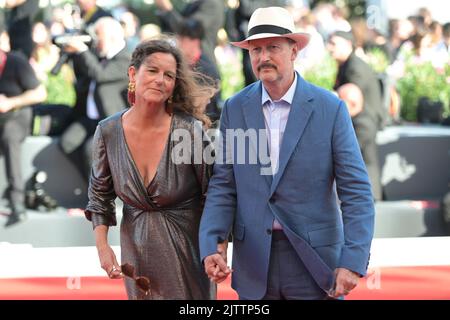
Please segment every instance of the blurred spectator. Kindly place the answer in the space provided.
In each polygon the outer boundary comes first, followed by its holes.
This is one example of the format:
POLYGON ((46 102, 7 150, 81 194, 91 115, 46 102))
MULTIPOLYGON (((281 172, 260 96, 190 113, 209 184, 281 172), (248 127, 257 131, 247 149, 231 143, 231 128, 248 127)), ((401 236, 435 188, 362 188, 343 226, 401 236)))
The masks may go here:
POLYGON ((442 41, 443 34, 443 30, 442 26, 439 22, 435 21, 432 21, 429 26, 430 40, 430 45, 431 47, 435 47, 436 45, 442 41))
POLYGON ((43 23, 39 22, 33 26, 33 40, 36 44, 30 59, 30 63, 35 71, 38 78, 46 88, 48 93, 46 103, 33 107, 33 135, 59 135, 66 124, 67 120, 75 101, 74 77, 74 73, 72 69, 68 64, 64 64, 61 68, 59 73, 55 75, 50 72, 58 61, 60 54, 60 49, 52 43, 49 30, 43 23))
POLYGON ((411 23, 413 26, 413 34, 417 32, 417 30, 427 30, 428 28, 425 24, 424 18, 421 16, 416 15, 414 16, 410 16, 407 18, 411 23))
MULTIPOLYGON (((449 62, 449 58, 448 54, 444 51, 436 51, 436 47, 432 45, 432 36, 427 29, 420 28, 416 30, 416 33, 411 36, 410 40, 406 41, 401 47, 398 54, 396 64, 404 65, 406 61, 411 61, 411 63, 420 64, 428 62, 431 62, 433 66, 437 69, 443 69, 449 62)), ((398 77, 402 76, 402 74, 399 74, 398 77)), ((403 67, 398 69, 403 70, 403 67)))
POLYGON ((335 31, 344 31, 348 32, 352 29, 349 23, 346 19, 343 10, 339 8, 335 5, 330 3, 320 3, 313 9, 313 13, 317 20, 317 24, 316 27, 318 31, 326 41, 335 31))
POLYGON ((357 18, 350 21, 351 31, 353 35, 354 41, 354 51, 356 56, 367 62, 368 60, 365 50, 365 46, 367 42, 368 32, 369 28, 367 26, 367 21, 363 18, 357 18))
POLYGON ((428 28, 430 27, 432 22, 433 22, 431 11, 427 8, 425 7, 421 7, 423 8, 419 8, 417 16, 421 18, 425 27, 428 28))
MULTIPOLYGON (((345 101, 350 115, 352 119, 352 121, 357 118, 357 117, 363 110, 364 99, 362 92, 357 85, 351 83, 347 83, 337 88, 337 93, 340 98, 345 101)), ((354 127, 355 127, 355 123, 353 123, 354 127)), ((357 134, 358 137, 358 131, 357 134)))
POLYGON ((302 50, 298 54, 295 63, 296 70, 298 70, 302 75, 307 70, 318 64, 322 62, 326 52, 323 38, 322 37, 315 27, 316 21, 314 16, 310 12, 300 18, 297 25, 298 26, 297 31, 306 33, 310 35, 310 40, 307 46, 302 50))
POLYGON ((180 14, 175 10, 170 0, 155 0, 155 3, 159 10, 159 14, 161 21, 161 28, 162 32, 170 32, 175 33, 181 24, 186 19, 194 19, 200 22, 205 31, 205 36, 202 42, 202 49, 212 62, 216 64, 214 53, 214 50, 217 45, 217 34, 220 28, 224 26, 225 11, 224 0, 200 0, 190 1, 183 9, 180 14))
POLYGON ((139 19, 136 15, 128 11, 124 11, 120 16, 119 20, 123 27, 125 32, 126 45, 129 52, 132 52, 140 41, 139 37, 138 32, 140 25, 139 19))
POLYGON ((384 124, 386 116, 382 101, 381 90, 379 81, 375 73, 369 65, 355 55, 354 50, 354 39, 351 32, 336 31, 330 38, 328 44, 328 48, 332 56, 337 62, 339 67, 334 89, 338 91, 339 87, 348 83, 353 83, 361 90, 364 101, 364 108, 357 116, 364 120, 366 130, 365 135, 365 140, 372 143, 363 144, 361 149, 363 158, 367 168, 371 182, 373 195, 375 200, 382 200, 382 194, 377 149, 375 142, 376 133, 384 124))
POLYGON ((110 13, 97 5, 97 0, 76 0, 77 3, 81 11, 81 17, 83 21, 82 29, 88 30, 89 26, 93 26, 95 22, 99 19, 103 17, 111 17, 110 13))
POLYGON ((7 53, 0 50, 0 147, 5 159, 6 172, 8 181, 8 188, 6 193, 11 209, 11 213, 5 226, 9 226, 26 219, 25 198, 25 183, 22 176, 21 145, 23 141, 29 133, 31 125, 32 111, 29 106, 46 100, 46 91, 43 85, 40 84, 33 70, 26 57, 20 52, 14 52, 7 53))
MULTIPOLYGON (((200 22, 194 19, 188 19, 181 24, 177 34, 177 39, 178 45, 185 57, 187 62, 194 70, 203 74, 211 78, 216 83, 216 87, 218 87, 220 82, 220 75, 217 67, 202 50, 201 45, 201 41, 204 36, 204 30, 200 22)), ((214 124, 220 117, 220 113, 221 111, 219 107, 220 91, 210 98, 210 102, 205 105, 206 109, 206 113, 214 124)))
POLYGON ((388 57, 389 57, 391 63, 395 61, 397 57, 399 51, 404 42, 408 40, 414 32, 414 27, 412 23, 408 20, 404 19, 393 19, 389 21, 389 38, 388 43, 389 53, 388 57))
POLYGON ((94 30, 96 34, 96 54, 90 51, 86 44, 76 39, 69 43, 63 50, 71 53, 75 53, 74 60, 84 71, 87 77, 83 77, 81 83, 77 77, 76 90, 77 98, 73 113, 73 118, 71 123, 62 135, 60 141, 62 149, 82 172, 83 177, 87 179, 89 175, 91 162, 90 158, 89 141, 94 132, 98 122, 106 117, 118 112, 127 106, 127 91, 128 77, 127 72, 130 59, 130 55, 126 49, 124 31, 119 22, 111 17, 101 17, 94 25, 94 30))
POLYGON ((450 55, 450 22, 447 23, 443 25, 443 35, 441 43, 438 44, 438 46, 437 50, 447 52, 448 55, 450 55))
POLYGON ((161 34, 161 30, 159 26, 158 25, 149 23, 149 24, 142 25, 139 31, 139 37, 140 41, 141 41, 157 37, 161 34))
POLYGON ((430 26, 431 46, 431 50, 435 56, 439 59, 443 59, 444 65, 445 67, 445 63, 450 63, 449 58, 449 54, 448 45, 450 37, 450 24, 448 23, 443 26, 437 21, 433 21, 430 26), (444 28, 446 30, 444 33, 444 28))
POLYGON ((32 34, 32 38, 35 45, 30 61, 35 71, 37 76, 41 81, 45 82, 48 76, 47 75, 53 67, 57 62, 59 58, 59 49, 56 45, 52 44, 49 32, 47 28, 42 22, 37 22, 33 27, 32 34))
POLYGON ((34 20, 39 10, 39 0, 5 0, 5 7, 10 10, 8 15, 7 22, 11 50, 14 50, 22 52, 29 59, 33 51, 32 28, 34 20))

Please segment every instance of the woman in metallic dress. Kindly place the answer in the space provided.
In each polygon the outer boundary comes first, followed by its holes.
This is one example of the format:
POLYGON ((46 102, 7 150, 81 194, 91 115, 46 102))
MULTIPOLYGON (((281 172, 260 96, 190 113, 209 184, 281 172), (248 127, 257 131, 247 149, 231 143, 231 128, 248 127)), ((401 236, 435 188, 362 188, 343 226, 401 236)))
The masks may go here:
POLYGON ((204 161, 203 152, 212 146, 204 131, 209 122, 198 102, 205 91, 205 82, 200 83, 186 65, 179 51, 169 40, 151 40, 142 43, 135 49, 128 72, 130 81, 128 96, 131 107, 100 122, 94 136, 93 161, 89 187, 89 202, 85 211, 86 217, 93 223, 97 249, 101 265, 110 278, 125 278, 125 285, 129 299, 216 299, 216 288, 205 274, 199 257, 198 230, 205 195, 211 172, 212 161, 204 161), (121 266, 107 240, 108 227, 116 225, 115 204, 116 196, 123 201, 123 213, 120 230, 121 252, 121 266), (194 138, 200 138, 201 143, 194 143, 194 138), (178 140, 181 133, 183 141, 178 140), (177 143, 184 143, 183 148, 177 143))

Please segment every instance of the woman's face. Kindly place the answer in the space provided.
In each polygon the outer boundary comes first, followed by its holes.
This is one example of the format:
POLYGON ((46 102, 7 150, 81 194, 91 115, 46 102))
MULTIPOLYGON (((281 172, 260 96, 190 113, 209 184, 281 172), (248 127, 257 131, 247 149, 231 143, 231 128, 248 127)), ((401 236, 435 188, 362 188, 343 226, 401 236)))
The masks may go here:
POLYGON ((173 55, 168 53, 153 53, 144 60, 144 61, 137 71, 133 66, 129 68, 129 76, 131 81, 135 82, 136 88, 136 103, 142 101, 145 103, 151 103, 164 105, 167 100, 172 96, 175 87, 177 71, 176 66, 176 61, 173 55))

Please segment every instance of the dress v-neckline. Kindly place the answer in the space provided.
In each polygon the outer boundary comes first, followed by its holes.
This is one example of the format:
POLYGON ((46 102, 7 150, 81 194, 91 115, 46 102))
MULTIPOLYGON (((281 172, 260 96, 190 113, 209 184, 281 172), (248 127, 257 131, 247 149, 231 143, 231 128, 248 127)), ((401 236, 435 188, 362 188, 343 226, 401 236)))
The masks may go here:
POLYGON ((144 178, 142 174, 139 170, 127 142, 123 125, 123 116, 127 110, 125 110, 120 116, 120 127, 122 135, 128 158, 130 161, 139 178, 141 184, 145 189, 147 191, 157 177, 162 161, 167 151, 172 130, 173 123, 174 119, 174 115, 173 113, 170 121, 169 132, 165 144, 163 151, 161 154, 158 164, 156 167, 155 174, 146 186, 144 178))

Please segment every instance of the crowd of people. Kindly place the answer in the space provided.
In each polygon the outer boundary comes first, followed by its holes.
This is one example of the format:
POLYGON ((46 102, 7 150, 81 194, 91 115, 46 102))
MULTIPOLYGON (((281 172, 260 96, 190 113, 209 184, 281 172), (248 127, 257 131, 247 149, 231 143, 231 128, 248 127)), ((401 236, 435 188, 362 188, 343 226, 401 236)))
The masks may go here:
POLYGON ((25 187, 20 166, 20 145, 30 132, 34 105, 41 104, 39 111, 45 113, 46 79, 51 74, 64 72, 66 81, 73 84, 76 96, 74 106, 46 106, 56 119, 60 148, 74 164, 89 184, 86 218, 92 221, 101 266, 112 280, 124 277, 129 299, 215 299, 216 285, 233 273, 232 284, 241 299, 340 299, 349 293, 366 273, 374 224, 374 202, 383 199, 375 137, 394 115, 384 101, 395 85, 382 83, 368 63, 367 50, 374 45, 384 51, 391 64, 390 74, 394 80, 401 76, 402 64, 408 59, 428 60, 441 69, 449 63, 449 24, 441 25, 425 9, 409 19, 391 20, 389 34, 375 28, 367 32, 357 32, 362 25, 347 19, 344 11, 332 4, 320 4, 311 9, 308 1, 243 1, 199 0, 189 2, 182 11, 177 11, 170 0, 154 0, 160 24, 141 25, 136 15, 126 10, 109 11, 98 6, 95 0, 77 0, 76 5, 54 8, 52 21, 36 22, 37 0, 7 0, 6 4, 9 9, 0 45, 0 129, 9 187, 7 194, 11 209, 7 227, 25 219, 25 187), (216 58, 219 30, 225 28, 231 41, 230 55, 242 51, 242 66, 246 87, 223 102, 221 94, 220 60, 216 58), (337 62, 338 70, 333 93, 306 82, 301 76, 320 62, 327 53, 337 62), (121 231, 121 266, 107 240, 108 228, 117 224, 114 201, 118 196, 124 203, 121 231), (229 137, 228 130, 253 130, 265 133, 243 150, 234 147, 237 137, 229 137), (181 164, 172 159, 177 147, 172 137, 183 129, 192 139, 181 164), (220 128, 215 164, 203 156, 213 145, 207 133, 208 128, 220 128), (126 273, 125 263, 151 284, 141 285, 126 273), (230 237, 233 241, 233 268, 227 266, 227 246, 230 237), (256 163, 241 163, 242 151, 245 159, 258 155, 256 163), (266 163, 261 157, 264 146, 269 154, 266 163), (202 143, 194 142, 199 135, 202 143))

